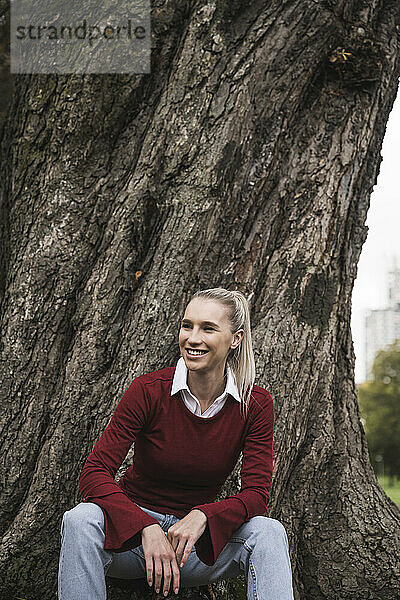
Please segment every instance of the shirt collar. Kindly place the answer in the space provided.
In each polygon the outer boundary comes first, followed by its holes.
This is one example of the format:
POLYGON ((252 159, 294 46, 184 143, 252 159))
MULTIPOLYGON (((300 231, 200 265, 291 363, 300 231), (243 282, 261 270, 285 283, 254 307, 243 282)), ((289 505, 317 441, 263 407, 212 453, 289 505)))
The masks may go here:
MULTIPOLYGON (((190 390, 187 384, 187 375, 188 371, 183 357, 180 358, 177 363, 173 379, 171 391, 171 395, 172 395, 183 389, 185 389, 190 392, 190 390)), ((227 380, 225 389, 224 394, 228 393, 240 403, 241 401, 239 393, 236 385, 234 379, 231 369, 229 365, 227 365, 227 380)))

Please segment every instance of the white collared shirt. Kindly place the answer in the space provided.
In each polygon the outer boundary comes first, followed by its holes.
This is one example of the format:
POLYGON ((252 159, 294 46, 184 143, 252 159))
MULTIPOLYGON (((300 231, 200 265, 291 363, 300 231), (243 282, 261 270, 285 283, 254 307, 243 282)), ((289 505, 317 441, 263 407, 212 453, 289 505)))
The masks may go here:
POLYGON ((201 407, 198 399, 191 392, 187 384, 187 377, 188 371, 183 357, 180 357, 177 363, 172 384, 171 395, 179 391, 186 405, 192 413, 204 418, 209 418, 221 410, 225 403, 228 393, 240 403, 241 401, 239 393, 231 370, 228 364, 226 367, 227 377, 226 386, 224 392, 214 400, 204 413, 201 413, 201 407))

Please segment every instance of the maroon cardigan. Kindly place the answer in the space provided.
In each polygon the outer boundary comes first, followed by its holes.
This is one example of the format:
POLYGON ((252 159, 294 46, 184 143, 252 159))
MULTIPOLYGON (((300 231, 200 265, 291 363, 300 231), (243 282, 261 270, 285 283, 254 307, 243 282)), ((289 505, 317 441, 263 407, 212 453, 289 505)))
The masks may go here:
POLYGON ((161 513, 183 517, 194 508, 200 509, 207 517, 206 529, 195 545, 198 558, 207 565, 213 565, 234 531, 253 516, 265 514, 272 480, 273 453, 274 406, 271 393, 256 384, 253 388, 247 418, 242 418, 240 405, 229 393, 223 408, 209 419, 194 414, 187 408, 179 392, 170 396, 175 367, 168 367, 135 378, 123 395, 109 423, 84 464, 80 479, 80 491, 84 501, 94 502, 102 508, 105 519, 105 550, 121 552, 141 545, 141 532, 144 527, 159 522, 140 508, 137 504, 161 513), (241 451, 243 451, 240 492, 215 503, 216 496, 237 462, 241 451), (134 446, 134 463, 127 470, 118 485, 113 479, 133 442, 134 446))

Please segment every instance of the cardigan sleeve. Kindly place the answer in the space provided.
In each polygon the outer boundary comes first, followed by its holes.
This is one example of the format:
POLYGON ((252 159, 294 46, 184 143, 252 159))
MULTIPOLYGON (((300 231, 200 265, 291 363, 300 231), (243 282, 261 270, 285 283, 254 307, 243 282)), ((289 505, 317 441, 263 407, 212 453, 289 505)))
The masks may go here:
POLYGON ((128 497, 114 479, 116 473, 126 456, 139 431, 145 427, 148 416, 148 409, 146 397, 139 382, 135 379, 125 392, 116 409, 108 425, 90 453, 83 466, 80 477, 80 491, 84 502, 93 502, 101 507, 104 515, 105 523, 105 536, 104 549, 115 552, 121 552, 135 547, 141 544, 141 530, 147 526, 159 522, 149 515, 133 502, 128 497))
POLYGON ((249 520, 254 516, 265 514, 269 498, 272 479, 273 457, 274 406, 272 396, 268 393, 265 404, 252 420, 244 442, 241 472, 241 490, 236 494, 228 497, 221 501, 197 505, 191 508, 201 510, 207 517, 206 529, 195 544, 197 555, 202 562, 210 566, 215 563, 219 555, 235 531, 245 522, 249 520))

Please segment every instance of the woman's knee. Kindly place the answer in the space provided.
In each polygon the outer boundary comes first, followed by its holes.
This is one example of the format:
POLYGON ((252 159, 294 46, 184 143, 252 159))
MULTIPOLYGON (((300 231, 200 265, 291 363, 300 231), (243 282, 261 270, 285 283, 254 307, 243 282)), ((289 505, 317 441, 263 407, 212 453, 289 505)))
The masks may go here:
POLYGON ((76 528, 81 531, 85 530, 86 526, 90 524, 101 525, 99 526, 104 527, 104 516, 101 508, 97 504, 89 502, 85 503, 81 502, 71 509, 63 513, 62 528, 66 527, 71 528, 76 528))
POLYGON ((251 524, 252 528, 257 535, 267 540, 271 541, 271 539, 279 539, 283 538, 286 542, 287 538, 286 530, 284 526, 279 520, 264 516, 258 515, 251 518, 249 522, 251 524))

